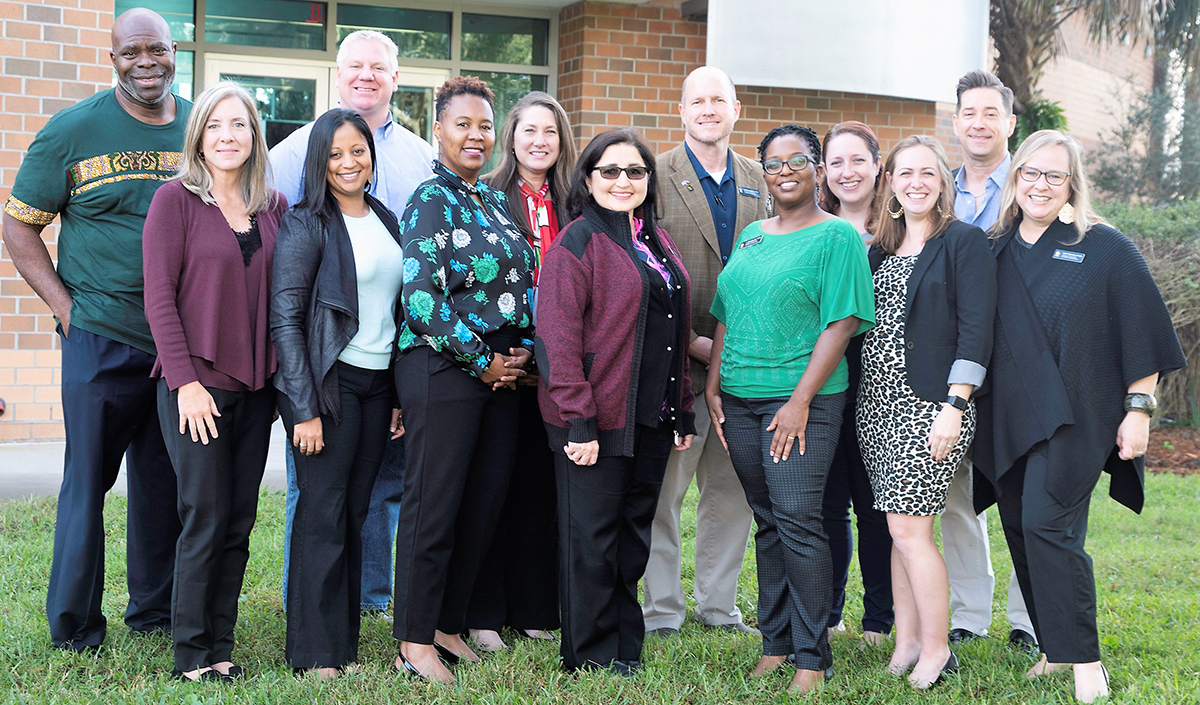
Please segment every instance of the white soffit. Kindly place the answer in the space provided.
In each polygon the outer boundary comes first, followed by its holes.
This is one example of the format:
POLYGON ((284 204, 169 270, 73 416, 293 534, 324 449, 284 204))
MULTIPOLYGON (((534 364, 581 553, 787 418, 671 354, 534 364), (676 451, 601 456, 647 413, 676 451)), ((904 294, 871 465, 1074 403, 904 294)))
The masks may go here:
POLYGON ((955 103, 955 85, 966 71, 987 67, 989 1, 985 0, 709 0, 707 19, 707 62, 726 71, 738 85, 832 90, 955 103))

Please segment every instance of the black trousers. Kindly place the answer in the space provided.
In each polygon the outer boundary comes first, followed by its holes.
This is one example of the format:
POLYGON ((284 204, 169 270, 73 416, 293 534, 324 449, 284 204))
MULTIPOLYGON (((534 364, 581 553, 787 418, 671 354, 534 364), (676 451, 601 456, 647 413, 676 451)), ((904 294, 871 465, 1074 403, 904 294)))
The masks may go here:
POLYGON ((1018 580, 1039 645, 1049 661, 1055 663, 1088 663, 1100 660, 1096 615, 1095 584, 1092 561, 1085 548, 1091 492, 1084 494, 1080 501, 1068 506, 1060 503, 1045 490, 1049 467, 1044 443, 1037 445, 1000 479, 997 496, 998 508, 1018 580))
MULTIPOLYGON (((324 448, 320 453, 309 456, 292 447, 299 491, 291 541, 287 619, 286 659, 293 668, 336 668, 357 661, 359 631, 362 553, 361 529, 367 514, 371 493, 388 438, 393 391, 390 371, 359 368, 339 361, 336 365, 339 379, 340 423, 334 423, 330 417, 321 414, 324 448)), ((286 395, 280 395, 280 410, 290 440, 296 423, 308 419, 296 419, 286 395)))
MULTIPOLYGON (((396 545, 394 637, 401 641, 431 645, 435 630, 457 634, 467 630, 467 609, 477 574, 492 540, 508 486, 516 445, 518 392, 506 388, 496 391, 425 345, 404 353, 396 363, 396 378, 404 414, 407 461, 404 498, 401 505, 396 545)), ((507 349, 509 345, 487 340, 494 349, 507 349)))
POLYGON ((852 502, 857 522, 859 564, 864 588, 862 630, 889 634, 894 622, 890 561, 892 542, 885 514, 873 508, 874 497, 858 442, 853 397, 848 397, 843 416, 841 429, 827 481, 822 509, 824 529, 828 537, 832 566, 832 605, 827 627, 833 627, 842 621, 846 597, 846 588, 854 546, 854 533, 851 528, 850 511, 852 502))
POLYGON ((155 381, 150 376, 155 356, 79 328, 70 328, 69 338, 62 338, 62 398, 66 443, 63 483, 59 492, 53 554, 46 605, 51 636, 55 646, 79 650, 98 647, 106 636, 106 620, 101 610, 105 574, 103 510, 104 495, 116 482, 123 455, 127 462, 128 502, 126 551, 129 600, 124 622, 134 631, 169 630, 175 551, 180 525, 176 504, 176 481, 157 420, 155 381))
POLYGON ((721 393, 725 421, 724 432, 733 465, 739 477, 756 520, 755 542, 759 589, 758 615, 764 655, 794 655, 797 669, 824 670, 833 662, 826 629, 831 603, 831 570, 830 555, 821 515, 825 484, 843 418, 844 393, 815 396, 810 405, 805 431, 806 450, 802 456, 794 448, 788 459, 775 463, 768 452, 774 431, 766 431, 773 417, 789 398, 745 399, 721 393))
POLYGON ((176 473, 178 489, 178 512, 182 527, 176 550, 172 619, 176 671, 188 671, 231 659, 239 598, 249 554, 249 538, 256 519, 258 493, 265 466, 275 403, 275 392, 271 385, 255 392, 237 392, 208 388, 221 415, 215 419, 219 435, 204 444, 179 431, 178 392, 169 390, 165 379, 158 379, 158 414, 163 436, 176 473))
POLYGON ((517 446, 509 488, 492 543, 476 579, 467 615, 469 628, 498 630, 506 625, 519 630, 551 630, 559 627, 558 590, 558 536, 554 460, 538 405, 536 386, 520 386, 518 390, 519 401, 517 446))
POLYGON ((640 661, 644 635, 644 621, 636 588, 649 558, 651 527, 673 441, 672 429, 635 426, 634 457, 601 456, 593 466, 579 466, 556 449, 554 456, 558 495, 559 547, 559 597, 562 608, 561 654, 565 669, 610 665, 614 660, 640 661))

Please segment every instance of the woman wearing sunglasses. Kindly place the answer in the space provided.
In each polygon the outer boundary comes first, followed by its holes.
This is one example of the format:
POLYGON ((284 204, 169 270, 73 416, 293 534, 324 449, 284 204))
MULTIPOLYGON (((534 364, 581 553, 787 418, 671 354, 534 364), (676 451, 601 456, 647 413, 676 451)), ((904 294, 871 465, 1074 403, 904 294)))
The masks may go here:
POLYGON ((804 694, 828 677, 833 662, 825 624, 831 609, 831 559, 822 523, 823 495, 842 421, 848 375, 844 354, 851 337, 874 325, 874 311, 870 272, 863 244, 853 225, 820 209, 818 187, 823 171, 819 138, 810 128, 787 125, 770 130, 759 147, 766 183, 778 215, 750 225, 739 235, 728 263, 719 276, 712 311, 717 321, 705 397, 713 424, 729 452, 756 521, 755 542, 759 581, 758 619, 763 638, 763 655, 751 674, 757 676, 782 666, 788 655, 793 653, 797 671, 787 690, 804 694))
POLYGON ((686 451, 695 432, 686 354, 690 328, 689 280, 674 242, 655 222, 654 154, 632 129, 616 129, 598 135, 582 152, 573 177, 567 206, 575 219, 560 233, 544 256, 540 275, 536 349, 540 378, 539 401, 555 463, 558 496, 561 623, 561 655, 566 669, 602 668, 627 677, 639 669, 645 627, 636 589, 649 557, 650 531, 671 447, 686 451))

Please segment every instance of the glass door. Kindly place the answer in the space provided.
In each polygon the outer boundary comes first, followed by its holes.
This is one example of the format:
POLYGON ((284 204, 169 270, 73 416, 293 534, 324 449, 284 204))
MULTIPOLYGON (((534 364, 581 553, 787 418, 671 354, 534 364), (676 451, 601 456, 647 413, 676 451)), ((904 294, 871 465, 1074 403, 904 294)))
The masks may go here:
POLYGON ((286 59, 208 54, 205 61, 205 86, 210 86, 221 80, 232 80, 246 88, 255 99, 260 117, 264 122, 267 146, 272 147, 296 129, 314 120, 322 112, 336 104, 336 91, 331 91, 333 73, 327 62, 315 62, 286 59))

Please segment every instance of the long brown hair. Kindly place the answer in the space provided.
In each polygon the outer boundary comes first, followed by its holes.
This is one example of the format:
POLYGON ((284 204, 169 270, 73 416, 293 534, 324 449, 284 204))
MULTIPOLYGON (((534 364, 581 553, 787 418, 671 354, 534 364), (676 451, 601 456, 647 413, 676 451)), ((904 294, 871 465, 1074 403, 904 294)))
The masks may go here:
MULTIPOLYGON (((825 135, 822 142, 822 152, 828 160, 828 150, 830 142, 836 137, 847 134, 859 137, 867 146, 873 161, 877 164, 880 159, 880 149, 877 137, 871 128, 863 122, 850 120, 838 123, 831 128, 825 135)), ((821 208, 829 213, 836 215, 840 204, 840 199, 834 195, 828 183, 828 166, 821 182, 821 208)), ((872 188, 876 193, 883 176, 883 170, 879 170, 872 188)))
POLYGON ((877 247, 888 255, 894 254, 903 242, 907 227, 904 216, 893 218, 888 212, 895 197, 890 178, 895 168, 896 159, 901 152, 914 147, 923 146, 931 150, 935 155, 941 182, 941 190, 930 216, 933 220, 933 227, 926 240, 940 236, 956 218, 954 214, 954 201, 955 187, 947 156, 940 142, 931 136, 918 134, 904 138, 891 150, 884 164, 884 173, 888 176, 881 179, 875 198, 874 212, 868 225, 873 237, 869 244, 877 247))
POLYGON ((512 219, 526 237, 532 237, 533 233, 524 199, 521 193, 518 163, 514 150, 516 128, 525 110, 534 107, 545 107, 554 115, 559 137, 559 156, 546 175, 551 202, 560 228, 567 226, 567 199, 570 191, 571 177, 577 158, 576 144, 567 114, 560 104, 549 94, 535 90, 523 96, 512 108, 506 118, 500 134, 500 141, 503 157, 499 166, 482 178, 488 185, 505 193, 507 197, 512 219))

